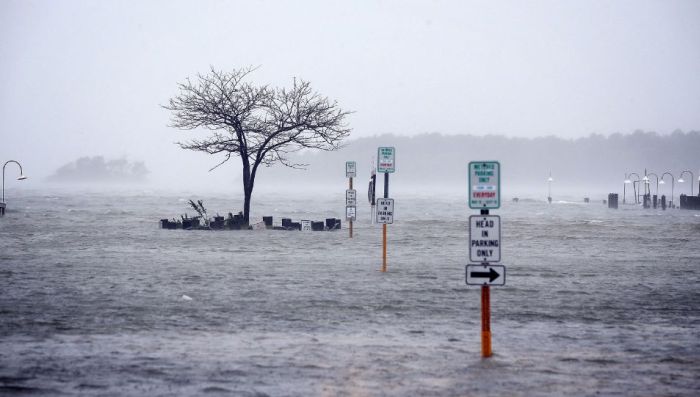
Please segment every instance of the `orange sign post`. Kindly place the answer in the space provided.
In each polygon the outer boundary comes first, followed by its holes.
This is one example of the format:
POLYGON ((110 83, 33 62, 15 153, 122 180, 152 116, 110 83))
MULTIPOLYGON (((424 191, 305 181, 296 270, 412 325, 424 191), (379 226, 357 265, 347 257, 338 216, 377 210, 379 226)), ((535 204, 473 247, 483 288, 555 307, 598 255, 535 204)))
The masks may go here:
POLYGON ((490 320, 490 285, 505 285, 505 266, 499 265, 491 265, 491 262, 499 262, 501 245, 500 232, 500 217, 489 216, 489 209, 495 209, 500 208, 500 163, 496 161, 475 161, 469 163, 469 176, 468 187, 470 208, 480 210, 480 217, 474 216, 470 217, 470 260, 479 260, 481 264, 471 264, 466 266, 466 284, 471 285, 481 285, 481 342, 482 358, 492 357, 492 350, 490 320))
POLYGON ((379 147, 377 154, 377 172, 384 173, 384 194, 383 198, 377 200, 376 213, 376 217, 377 223, 381 223, 383 228, 382 237, 382 259, 383 257, 381 272, 387 272, 387 224, 393 224, 394 206, 394 200, 389 197, 389 174, 395 172, 395 147, 379 147))

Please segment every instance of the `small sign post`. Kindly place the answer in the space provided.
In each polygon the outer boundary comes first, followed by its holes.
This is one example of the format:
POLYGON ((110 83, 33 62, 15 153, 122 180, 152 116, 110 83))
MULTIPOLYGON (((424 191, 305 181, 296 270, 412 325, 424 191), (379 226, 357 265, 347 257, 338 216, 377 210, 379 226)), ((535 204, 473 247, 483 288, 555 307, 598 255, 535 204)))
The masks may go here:
POLYGON ((348 189, 347 191, 346 189, 346 206, 356 207, 356 202, 357 202, 356 198, 357 193, 356 190, 352 189, 353 190, 348 189))
POLYGON ((354 206, 347 206, 346 209, 346 220, 350 221, 350 222, 355 220, 356 218, 356 207, 354 206))
POLYGON ((473 161, 468 164, 468 185, 469 207, 480 210, 480 215, 470 216, 470 260, 482 263, 478 265, 466 265, 466 285, 481 285, 481 331, 482 357, 488 357, 492 356, 490 322, 490 285, 505 285, 505 265, 491 265, 490 262, 498 262, 501 258, 500 216, 489 216, 489 209, 500 209, 500 163, 496 161, 473 161))
POLYGON ((301 231, 312 231, 312 225, 310 220, 301 220, 301 231))
POLYGON ((347 161, 346 164, 346 178, 352 178, 356 177, 356 162, 354 161, 347 161))
MULTIPOLYGON (((389 198, 389 174, 395 172, 395 147, 379 147, 377 153, 377 172, 384 173, 384 200, 390 200, 391 206, 391 222, 387 222, 389 219, 389 215, 385 214, 385 222, 380 222, 380 208, 388 207, 389 201, 384 201, 385 205, 380 204, 382 199, 377 199, 377 222, 382 223, 383 233, 383 253, 382 272, 386 272, 387 268, 387 223, 393 223, 393 200, 389 198)), ((383 212, 388 212, 388 210, 384 210, 383 212)))
POLYGON ((349 230, 349 238, 353 238, 353 222, 356 218, 356 192, 353 188, 353 179, 356 175, 356 161, 346 161, 346 176, 349 180, 349 188, 346 192, 346 219, 348 220, 349 230))

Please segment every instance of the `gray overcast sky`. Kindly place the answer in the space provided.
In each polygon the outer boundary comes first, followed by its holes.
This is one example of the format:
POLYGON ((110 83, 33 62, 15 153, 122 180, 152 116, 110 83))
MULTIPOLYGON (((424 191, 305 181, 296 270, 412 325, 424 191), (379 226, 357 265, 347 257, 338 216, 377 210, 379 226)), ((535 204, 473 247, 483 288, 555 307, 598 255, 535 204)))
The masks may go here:
POLYGON ((595 133, 606 134, 644 129, 667 133, 679 128, 685 130, 700 129, 700 1, 556 1, 516 2, 430 1, 289 1, 1 1, 0 13, 0 159, 19 157, 34 163, 34 168, 45 174, 81 155, 125 156, 134 160, 145 160, 150 168, 177 155, 179 161, 216 163, 202 154, 184 153, 171 143, 188 135, 166 127, 170 115, 158 106, 177 92, 175 83, 213 66, 223 69, 252 65, 262 66, 252 77, 257 82, 284 86, 296 75, 312 82, 315 88, 355 113, 350 119, 354 138, 388 132, 409 135, 425 132, 577 137, 595 133))

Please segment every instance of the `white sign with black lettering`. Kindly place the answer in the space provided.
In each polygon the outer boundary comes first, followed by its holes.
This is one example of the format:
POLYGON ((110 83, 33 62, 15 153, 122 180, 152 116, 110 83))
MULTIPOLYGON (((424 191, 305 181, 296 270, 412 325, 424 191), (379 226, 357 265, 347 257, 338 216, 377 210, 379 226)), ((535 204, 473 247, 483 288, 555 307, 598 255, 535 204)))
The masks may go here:
POLYGON ((494 215, 473 215, 469 217, 470 253, 470 261, 477 262, 500 262, 501 258, 501 239, 500 216, 494 215))
POLYGON ((355 221, 356 219, 356 207, 354 206, 347 206, 346 209, 346 219, 350 221, 355 221))
POLYGON ((312 225, 310 220, 301 220, 301 231, 312 231, 312 225))
POLYGON ((351 205, 352 207, 356 206, 356 194, 357 194, 355 189, 348 189, 350 190, 346 190, 346 206, 350 207, 351 205))
POLYGON ((348 178, 352 178, 356 177, 356 162, 354 161, 347 161, 346 164, 346 177, 348 178))
POLYGON ((376 202, 377 207, 376 212, 376 219, 377 223, 382 224, 393 224, 394 208, 394 199, 388 198, 378 198, 376 202))

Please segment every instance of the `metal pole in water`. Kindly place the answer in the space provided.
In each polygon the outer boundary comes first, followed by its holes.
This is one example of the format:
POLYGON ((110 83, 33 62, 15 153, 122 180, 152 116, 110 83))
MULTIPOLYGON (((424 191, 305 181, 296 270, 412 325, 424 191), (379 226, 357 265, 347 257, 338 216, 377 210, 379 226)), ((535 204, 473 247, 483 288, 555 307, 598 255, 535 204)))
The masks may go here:
MULTIPOLYGON (((349 221, 349 238, 353 238, 353 224, 352 217, 349 221)), ((349 190, 352 190, 353 188, 353 179, 351 176, 349 179, 349 190)))
POLYGON ((0 201, 3 204, 0 207, 0 216, 4 215, 6 211, 5 194, 5 168, 9 163, 13 163, 17 164, 20 170, 20 176, 16 179, 22 181, 28 178, 23 174, 23 170, 21 165, 18 161, 14 160, 9 160, 5 162, 2 168, 2 198, 0 201))
MULTIPOLYGON (((383 226, 383 257, 382 272, 387 272, 387 226, 386 222, 383 226)), ((389 198, 389 173, 384 173, 384 198, 389 198)))
POLYGON ((386 272, 387 270, 387 224, 383 224, 383 257, 382 272, 386 272))
POLYGON ((481 315, 482 329, 481 335, 482 343, 482 357, 486 358, 492 356, 491 342, 490 319, 490 286, 481 286, 481 301, 482 311, 481 315))
POLYGON ((376 221, 377 215, 375 212, 377 203, 376 197, 377 183, 377 174, 373 172, 372 175, 372 200, 370 204, 372 205, 372 213, 370 216, 373 226, 376 221))
MULTIPOLYGON (((481 314, 482 330, 481 334, 482 346, 482 357, 486 358, 492 355, 490 322, 490 286, 486 285, 481 287, 481 307, 482 309, 481 314)), ((489 209, 481 210, 481 215, 489 215, 489 209)))
POLYGON ((389 173, 384 173, 384 198, 389 198, 389 173))
POLYGON ((374 159, 372 159, 371 164, 371 168, 369 188, 368 195, 369 202, 371 206, 370 217, 372 226, 375 222, 376 212, 375 214, 376 184, 376 170, 375 166, 374 159))

